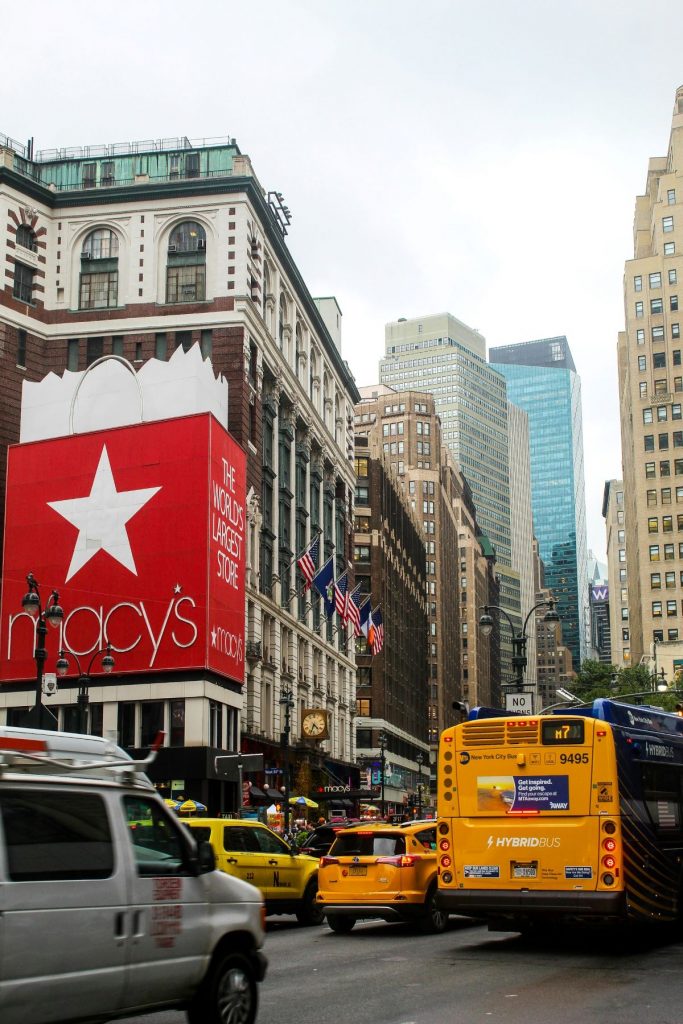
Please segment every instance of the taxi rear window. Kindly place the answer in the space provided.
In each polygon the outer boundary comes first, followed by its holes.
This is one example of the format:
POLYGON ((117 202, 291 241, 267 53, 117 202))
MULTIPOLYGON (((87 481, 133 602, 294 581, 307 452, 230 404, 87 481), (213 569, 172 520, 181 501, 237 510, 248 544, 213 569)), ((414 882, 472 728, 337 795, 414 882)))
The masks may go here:
POLYGON ((394 856, 406 852, 405 835, 401 834, 363 833, 354 833, 348 832, 337 836, 330 850, 330 856, 394 856))

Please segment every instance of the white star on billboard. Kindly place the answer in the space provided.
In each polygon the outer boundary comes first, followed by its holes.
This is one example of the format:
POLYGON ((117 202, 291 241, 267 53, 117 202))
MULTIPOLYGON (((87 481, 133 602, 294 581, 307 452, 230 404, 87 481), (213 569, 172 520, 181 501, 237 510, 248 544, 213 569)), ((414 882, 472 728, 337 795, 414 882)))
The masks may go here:
POLYGON ((102 446, 102 451, 89 496, 46 503, 55 511, 79 530, 66 579, 67 583, 100 549, 104 551, 137 576, 136 568, 125 524, 162 488, 156 487, 117 492, 106 446, 102 446))

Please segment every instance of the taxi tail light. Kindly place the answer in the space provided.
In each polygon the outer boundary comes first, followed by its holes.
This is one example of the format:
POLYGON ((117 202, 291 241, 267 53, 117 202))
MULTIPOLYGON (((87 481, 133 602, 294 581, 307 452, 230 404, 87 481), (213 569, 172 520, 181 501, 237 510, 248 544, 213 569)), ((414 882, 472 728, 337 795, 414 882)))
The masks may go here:
POLYGON ((418 857, 411 855, 399 855, 395 856, 378 857, 376 863, 379 864, 390 864, 397 867, 411 867, 418 863, 418 857))
POLYGON ((324 856, 320 859, 319 867, 323 867, 338 863, 338 859, 336 857, 324 856))

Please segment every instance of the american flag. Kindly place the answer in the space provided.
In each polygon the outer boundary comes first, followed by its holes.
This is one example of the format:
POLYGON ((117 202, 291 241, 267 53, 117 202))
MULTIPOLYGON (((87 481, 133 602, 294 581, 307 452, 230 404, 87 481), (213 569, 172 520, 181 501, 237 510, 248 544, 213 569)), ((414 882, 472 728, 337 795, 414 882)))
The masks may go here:
POLYGON ((310 589, 315 575, 317 571, 317 565, 319 553, 320 539, 320 535, 318 535, 299 558, 296 563, 300 569, 305 580, 304 592, 310 589))
POLYGON ((354 637, 359 637, 362 633, 360 625, 360 605, 364 596, 360 592, 362 584, 358 584, 354 590, 349 596, 350 598, 348 608, 348 620, 352 622, 354 630, 354 637))
POLYGON ((344 624, 348 621, 349 611, 348 570, 346 570, 335 583, 334 592, 335 590, 335 599, 336 609, 341 617, 344 624))
POLYGON ((383 621, 379 605, 372 613, 372 620, 373 626, 371 646, 373 655, 377 654, 383 649, 384 635, 383 621))

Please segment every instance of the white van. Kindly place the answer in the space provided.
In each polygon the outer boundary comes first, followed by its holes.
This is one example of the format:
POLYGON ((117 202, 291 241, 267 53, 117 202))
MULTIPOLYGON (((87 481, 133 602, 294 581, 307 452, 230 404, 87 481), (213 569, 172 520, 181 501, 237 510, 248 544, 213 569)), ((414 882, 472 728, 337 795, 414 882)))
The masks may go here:
POLYGON ((173 1007, 186 1009, 190 1024, 227 1024, 234 1019, 249 1024, 255 1019, 258 999, 257 984, 265 975, 266 961, 260 950, 264 937, 265 913, 259 889, 217 870, 209 843, 196 844, 159 797, 139 764, 113 743, 97 737, 0 727, 0 1019, 3 1024, 49 1024, 53 1022, 93 1022, 173 1007))

